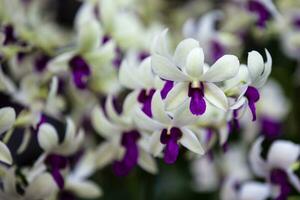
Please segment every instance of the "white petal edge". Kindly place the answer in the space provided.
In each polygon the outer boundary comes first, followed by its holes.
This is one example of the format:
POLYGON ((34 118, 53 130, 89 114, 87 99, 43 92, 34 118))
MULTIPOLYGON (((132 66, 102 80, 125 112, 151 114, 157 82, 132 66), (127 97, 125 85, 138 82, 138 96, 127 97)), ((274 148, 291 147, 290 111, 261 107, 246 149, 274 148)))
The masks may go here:
POLYGON ((187 38, 187 39, 182 40, 177 46, 175 50, 173 58, 176 65, 182 69, 185 65, 187 60, 187 57, 191 51, 195 48, 199 47, 199 42, 196 40, 191 38, 187 38))
POLYGON ((184 74, 172 61, 165 57, 155 54, 152 57, 151 61, 151 65, 154 72, 155 73, 160 77, 166 80, 177 81, 185 81, 189 80, 189 77, 184 74))
POLYGON ((205 99, 209 101, 210 103, 218 108, 222 109, 223 111, 227 111, 229 107, 228 99, 227 98, 224 93, 219 87, 212 83, 207 83, 205 84, 204 93, 205 99))
POLYGON ((289 141, 280 140, 276 140, 272 145, 269 150, 267 158, 267 161, 269 165, 275 168, 276 167, 284 169, 288 169, 290 167, 296 162, 299 157, 300 153, 300 146, 289 141))
POLYGON ((6 145, 1 141, 0 142, 0 159, 1 161, 10 165, 11 165, 13 161, 10 151, 6 145))
POLYGON ((200 142, 196 136, 190 129, 186 128, 181 128, 181 130, 183 134, 180 140, 180 143, 185 147, 191 151, 198 154, 203 155, 205 152, 200 142))
POLYGON ((209 82, 218 82, 231 79, 232 78, 238 73, 240 65, 239 61, 237 57, 233 55, 225 55, 220 58, 208 69, 203 76, 203 80, 205 80, 209 82))
POLYGON ((57 146, 58 146, 59 140, 58 135, 56 130, 52 125, 47 123, 43 123, 39 128, 38 135, 38 140, 39 144, 43 150, 47 151, 51 151, 52 150, 57 146))
POLYGON ((187 56, 185 68, 188 75, 195 78, 197 80, 199 80, 199 77, 200 79, 203 73, 204 57, 203 49, 199 47, 197 48, 195 48, 192 50, 190 52, 187 56))
POLYGON ((16 119, 16 115, 15 110, 11 107, 5 107, 0 109, 0 135, 12 127, 16 119))

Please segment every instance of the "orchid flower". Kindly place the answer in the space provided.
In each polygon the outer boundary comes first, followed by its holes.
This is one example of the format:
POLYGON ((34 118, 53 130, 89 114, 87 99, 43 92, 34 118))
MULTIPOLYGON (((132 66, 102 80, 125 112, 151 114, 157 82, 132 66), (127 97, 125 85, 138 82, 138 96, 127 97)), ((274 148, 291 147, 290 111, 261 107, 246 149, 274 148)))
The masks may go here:
POLYGON ((190 99, 190 111, 195 115, 201 115, 205 112, 207 101, 217 107, 226 111, 229 107, 227 98, 224 93, 216 84, 234 77, 238 73, 239 67, 239 62, 238 58, 232 55, 224 55, 219 59, 210 67, 204 63, 204 54, 202 49, 197 41, 193 39, 186 39, 179 43, 176 49, 173 57, 167 53, 166 41, 165 37, 167 32, 166 30, 156 38, 154 46, 155 48, 154 53, 152 56, 152 68, 157 75, 166 80, 178 82, 169 93, 166 98, 168 109, 173 109, 186 98, 190 99), (178 100, 180 96, 182 100, 178 100), (176 106, 172 105, 176 102, 176 106))
POLYGON ((103 80, 106 84, 110 84, 111 82, 110 78, 115 76, 114 70, 109 64, 112 59, 114 55, 114 42, 110 41, 101 46, 100 39, 102 35, 102 30, 99 23, 95 19, 91 19, 86 23, 80 23, 77 28, 77 45, 75 50, 61 54, 49 62, 48 65, 49 70, 55 73, 70 71, 72 72, 72 78, 75 85, 78 89, 85 89, 88 83, 89 77, 93 76, 96 77, 101 75, 103 78, 102 82, 103 80), (103 70, 101 69, 100 64, 102 64, 103 70), (105 73, 104 77, 102 72, 106 72, 105 73))
POLYGON ((204 152, 200 143, 194 132, 192 132, 188 125, 191 125, 192 121, 196 119, 189 112, 187 108, 188 100, 179 107, 172 114, 166 112, 165 108, 165 104, 162 99, 160 94, 157 90, 153 96, 151 104, 153 118, 148 117, 147 115, 138 108, 134 117, 136 124, 141 128, 152 132, 150 140, 150 149, 154 156, 158 156, 164 150, 164 161, 169 164, 174 163, 177 159, 179 152, 179 144, 184 146, 191 151, 198 154, 202 155, 204 152))
POLYGON ((46 152, 40 156, 41 161, 40 162, 44 161, 44 162, 52 167, 51 171, 52 175, 58 186, 62 189, 64 186, 64 179, 60 171, 62 169, 66 168, 67 165, 66 156, 69 156, 75 153, 80 147, 84 137, 84 133, 81 129, 76 136, 75 132, 76 132, 74 123, 71 119, 67 119, 67 126, 65 134, 64 139, 60 144, 58 134, 55 128, 50 124, 45 122, 41 124, 38 130, 38 142, 40 147, 46 152))
MULTIPOLYGON (((264 86, 271 72, 272 66, 272 59, 268 51, 265 50, 267 58, 266 64, 264 63, 263 58, 257 51, 252 51, 248 53, 248 57, 247 68, 245 65, 241 65, 240 69, 236 77, 226 81, 222 88, 229 97, 231 101, 230 105, 231 109, 240 111, 242 113, 244 112, 247 105, 248 105, 252 114, 252 121, 256 121, 256 103, 260 100, 260 95, 258 89, 264 86)), ((239 116, 243 116, 240 113, 239 116)))
POLYGON ((52 196, 58 189, 53 179, 49 173, 45 171, 45 168, 33 168, 25 174, 23 174, 23 178, 16 174, 16 170, 14 167, 5 170, 3 180, 3 187, 0 191, 0 199, 27 200, 36 200, 52 198, 52 196))
POLYGON ((300 189, 300 181, 294 171, 294 166, 298 163, 298 159, 300 154, 300 146, 291 142, 282 140, 278 140, 272 143, 268 151, 267 156, 265 160, 261 157, 263 137, 259 137, 252 147, 249 156, 250 163, 254 173, 258 176, 266 179, 273 187, 275 192, 272 194, 275 199, 281 199, 287 197, 291 191, 293 186, 299 193, 300 189))
POLYGON ((137 97, 137 101, 142 105, 142 110, 150 117, 152 117, 151 105, 151 101, 155 90, 161 90, 161 94, 164 99, 167 94, 171 89, 173 85, 173 82, 167 81, 165 83, 157 76, 153 72, 151 66, 151 57, 144 59, 138 66, 136 59, 132 58, 134 56, 128 56, 129 58, 123 62, 120 68, 119 75, 119 80, 121 84, 128 88, 139 92, 137 97))
POLYGON ((266 138, 271 140, 275 139, 281 135, 282 131, 282 123, 284 119, 287 115, 290 109, 290 103, 283 93, 282 89, 278 83, 272 79, 267 82, 265 86, 260 89, 260 93, 261 99, 257 104, 257 115, 258 121, 249 124, 249 119, 251 119, 251 113, 246 111, 244 115, 239 120, 244 132, 244 139, 247 141, 253 141, 254 137, 256 137, 259 133, 263 134, 266 138))
POLYGON ((97 157, 102 158, 99 161, 98 167, 107 165, 108 163, 113 162, 113 169, 116 175, 121 176, 127 175, 137 164, 145 170, 151 173, 156 173, 157 169, 154 159, 147 153, 148 149, 144 140, 143 134, 135 125, 132 119, 132 115, 133 111, 136 106, 136 95, 132 93, 125 98, 122 114, 117 113, 113 105, 113 100, 110 95, 106 101, 105 110, 98 106, 93 109, 92 114, 92 123, 97 133, 104 137, 107 141, 102 144, 97 152, 97 157))

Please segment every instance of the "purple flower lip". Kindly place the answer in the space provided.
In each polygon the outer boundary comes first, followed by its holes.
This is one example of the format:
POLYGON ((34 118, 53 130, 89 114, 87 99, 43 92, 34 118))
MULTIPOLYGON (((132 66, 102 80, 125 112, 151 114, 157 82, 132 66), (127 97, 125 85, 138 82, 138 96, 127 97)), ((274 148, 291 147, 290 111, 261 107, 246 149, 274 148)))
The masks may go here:
POLYGON ((293 25, 296 29, 300 29, 300 16, 296 16, 293 20, 292 25, 293 23, 293 25))
POLYGON ((64 179, 60 171, 62 169, 66 168, 68 163, 66 157, 55 154, 51 154, 46 158, 45 163, 51 166, 51 172, 52 176, 54 179, 59 188, 62 189, 64 188, 64 179))
POLYGON ((167 97, 167 95, 173 87, 174 86, 174 82, 172 81, 171 81, 166 80, 164 85, 160 93, 163 100, 164 99, 167 97))
POLYGON ((69 66, 71 67, 73 80, 75 85, 78 89, 84 89, 87 87, 88 79, 91 74, 90 68, 88 64, 86 62, 80 55, 75 55, 69 62, 69 66))
POLYGON ((131 130, 133 131, 124 132, 122 135, 121 144, 125 149, 125 153, 123 159, 120 161, 115 161, 113 164, 113 170, 116 176, 124 176, 128 175, 131 170, 137 165, 139 153, 138 148, 137 142, 140 137, 140 133, 135 130, 131 130))
POLYGON ((258 18, 256 24, 256 25, 261 28, 265 28, 267 21, 271 18, 271 14, 269 10, 260 2, 256 0, 250 0, 248 4, 248 10, 256 14, 258 18))
POLYGON ((112 38, 108 35, 104 35, 102 39, 102 44, 104 44, 108 43, 111 39, 112 38))
POLYGON ((12 25, 8 25, 4 27, 4 31, 5 37, 3 44, 4 45, 12 44, 17 42, 17 39, 15 35, 14 28, 12 25))
POLYGON ((212 61, 214 62, 218 60, 220 58, 225 54, 225 50, 221 43, 219 41, 215 40, 214 39, 211 43, 211 49, 212 57, 212 61))
POLYGON ((37 72, 41 72, 44 71, 51 57, 45 54, 43 54, 39 55, 36 59, 34 65, 35 63, 35 68, 37 72))
POLYGON ((190 83, 188 92, 188 96, 191 97, 190 108, 191 113, 195 115, 203 115, 206 110, 206 103, 204 97, 204 86, 202 82, 200 82, 199 85, 199 87, 194 87, 193 88, 192 83, 190 83))
POLYGON ((119 69, 120 66, 123 58, 123 53, 122 51, 118 46, 115 50, 116 55, 112 62, 115 68, 119 69))
POLYGON ((155 89, 151 89, 147 91, 148 90, 145 89, 141 90, 137 98, 138 98, 138 100, 142 105, 142 110, 147 116, 152 117, 151 104, 152 98, 155 92, 155 89))
POLYGON ((246 91, 245 96, 248 100, 248 104, 252 114, 252 121, 255 121, 256 119, 256 108, 255 103, 258 102, 258 101, 260 97, 259 92, 255 87, 249 86, 246 91))
POLYGON ((182 133, 179 128, 175 127, 173 127, 168 130, 167 129, 163 129, 161 134, 160 141, 163 144, 165 144, 164 153, 164 162, 168 164, 172 164, 176 162, 179 152, 179 147, 178 140, 182 137, 182 133))
POLYGON ((281 132, 281 123, 276 120, 273 119, 269 117, 262 117, 261 122, 261 129, 262 133, 267 139, 272 140, 273 140, 279 137, 281 132))
POLYGON ((151 55, 149 53, 145 51, 141 51, 138 56, 139 60, 142 61, 151 55))
POLYGON ((279 186, 280 190, 280 191, 279 195, 274 199, 276 200, 282 200, 287 199, 291 191, 291 187, 289 181, 287 173, 284 170, 280 169, 273 169, 270 174, 270 180, 272 184, 279 186))

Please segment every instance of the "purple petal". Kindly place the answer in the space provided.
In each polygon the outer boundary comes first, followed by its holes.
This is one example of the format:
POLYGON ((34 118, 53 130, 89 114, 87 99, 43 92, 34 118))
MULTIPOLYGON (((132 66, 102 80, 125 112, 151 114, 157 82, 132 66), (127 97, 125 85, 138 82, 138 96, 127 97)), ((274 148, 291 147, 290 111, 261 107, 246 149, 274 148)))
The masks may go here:
POLYGON ((45 54, 42 54, 38 56, 35 61, 35 68, 37 72, 41 72, 44 71, 45 67, 46 68, 48 61, 49 63, 50 58, 51 57, 45 54))
POLYGON ((164 160, 167 164, 171 164, 175 162, 177 159, 179 153, 179 149, 178 140, 182 137, 182 133, 179 128, 175 127, 173 127, 170 129, 170 133, 168 133, 167 129, 163 129, 161 135, 160 140, 162 144, 166 144, 165 148, 164 149, 164 160))
POLYGON ((164 159, 165 163, 169 164, 173 164, 177 159, 179 152, 179 146, 176 140, 172 139, 168 141, 164 150, 164 159))
POLYGON ((256 119, 256 108, 255 103, 259 100, 260 96, 258 91, 255 87, 249 86, 246 91, 245 95, 248 100, 248 104, 253 116, 252 121, 255 121, 256 119))
POLYGON ((211 43, 211 49, 212 57, 212 61, 214 62, 218 60, 220 58, 225 54, 225 50, 224 48, 219 41, 213 40, 211 43))
POLYGON ((164 99, 165 99, 170 90, 173 88, 174 82, 172 81, 167 81, 169 80, 165 81, 164 87, 162 89, 160 93, 163 100, 164 99))
POLYGON ((5 37, 3 42, 3 46, 4 45, 12 44, 17 42, 17 40, 15 36, 14 27, 12 25, 8 25, 4 27, 4 33, 5 37))
POLYGON ((128 174, 130 170, 128 170, 122 161, 115 161, 113 164, 112 169, 113 167, 113 171, 116 176, 124 176, 128 175, 128 174))
POLYGON ((190 108, 191 113, 195 115, 202 115, 206 110, 206 103, 204 99, 204 93, 202 88, 204 87, 198 88, 192 88, 191 86, 189 87, 188 96, 191 97, 190 108))
POLYGON ((116 176, 126 176, 137 164, 139 155, 137 142, 140 137, 140 133, 135 130, 131 130, 133 131, 125 132, 123 133, 121 141, 121 145, 125 148, 125 153, 123 159, 120 161, 115 161, 113 165, 113 170, 116 176))
POLYGON ((268 117, 263 117, 261 121, 262 130, 262 134, 267 138, 271 140, 273 140, 279 137, 280 136, 281 128, 281 123, 268 117))
POLYGON ((271 172, 270 176, 270 180, 272 184, 279 186, 280 190, 280 192, 279 196, 274 199, 276 200, 282 200, 287 199, 291 191, 291 187, 289 183, 289 180, 287 174, 284 170, 280 169, 273 169, 271 172))
POLYGON ((293 25, 296 29, 300 29, 300 16, 298 16, 294 18, 293 21, 293 25))
POLYGON ((49 154, 51 155, 47 156, 46 161, 45 159, 46 164, 50 165, 53 169, 61 169, 66 168, 66 167, 68 163, 68 161, 66 157, 56 154, 49 154))
POLYGON ((51 171, 51 173, 56 183, 60 189, 63 189, 64 187, 64 179, 59 170, 57 169, 55 169, 51 171))
POLYGON ((146 58, 150 56, 150 54, 148 52, 144 51, 143 51, 139 53, 138 57, 140 61, 142 61, 146 58))
POLYGON ((104 35, 102 39, 102 44, 105 44, 111 40, 111 37, 108 35, 104 35))
POLYGON ((256 0, 251 0, 250 2, 249 0, 248 7, 249 11, 250 11, 256 14, 258 18, 257 23, 256 23, 258 27, 264 28, 266 26, 266 22, 271 18, 271 14, 267 8, 260 2, 256 0))
POLYGON ((78 56, 74 56, 69 62, 69 64, 72 70, 73 80, 75 84, 78 89, 85 89, 87 85, 88 79, 91 73, 90 68, 86 62, 81 56, 77 55, 78 56))
POLYGON ((155 90, 153 89, 151 89, 148 91, 144 89, 145 90, 141 90, 140 94, 138 96, 138 100, 141 104, 142 102, 142 110, 147 116, 152 117, 151 104, 152 98, 155 92, 155 90))
POLYGON ((115 50, 116 55, 112 62, 113 62, 114 67, 118 69, 119 69, 120 66, 123 58, 123 53, 119 47, 118 46, 115 50))

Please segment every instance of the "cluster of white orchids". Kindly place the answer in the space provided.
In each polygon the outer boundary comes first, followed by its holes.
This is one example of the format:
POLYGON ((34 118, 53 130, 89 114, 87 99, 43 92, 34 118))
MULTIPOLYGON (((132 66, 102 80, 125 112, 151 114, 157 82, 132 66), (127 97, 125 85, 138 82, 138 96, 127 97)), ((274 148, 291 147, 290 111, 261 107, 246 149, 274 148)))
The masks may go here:
MULTIPOLYGON (((0 8, 0 200, 67 200, 79 198, 92 199, 102 196, 102 189, 91 176, 109 166, 115 176, 127 176, 138 166, 150 174, 159 174, 158 162, 173 164, 187 153, 186 162, 192 161, 192 171, 194 175, 194 188, 199 191, 211 191, 221 188, 220 200, 264 200, 269 199, 284 200, 295 191, 300 192, 299 163, 300 145, 284 140, 276 140, 281 134, 281 123, 288 111, 289 103, 275 80, 268 80, 272 69, 272 56, 266 48, 263 52, 249 51, 245 62, 240 61, 244 35, 236 29, 253 23, 256 31, 266 29, 266 21, 271 19, 282 26, 287 23, 271 1, 265 0, 233 1, 231 5, 224 6, 241 13, 242 18, 234 17, 233 21, 241 20, 235 27, 227 21, 221 29, 216 29, 215 24, 224 18, 225 12, 211 11, 198 20, 189 19, 184 25, 180 42, 160 21, 151 20, 145 25, 137 12, 147 11, 142 5, 136 6, 136 0, 84 0, 75 16, 74 31, 64 30, 52 21, 50 16, 41 13, 46 0, 1 0, 0 8), (242 131, 241 142, 231 141, 238 129, 242 131), (221 146, 221 153, 214 155, 213 150, 221 146), (251 144, 251 150, 246 149, 251 144)), ((284 39, 288 38, 286 33, 280 33, 284 39)))

